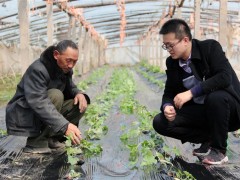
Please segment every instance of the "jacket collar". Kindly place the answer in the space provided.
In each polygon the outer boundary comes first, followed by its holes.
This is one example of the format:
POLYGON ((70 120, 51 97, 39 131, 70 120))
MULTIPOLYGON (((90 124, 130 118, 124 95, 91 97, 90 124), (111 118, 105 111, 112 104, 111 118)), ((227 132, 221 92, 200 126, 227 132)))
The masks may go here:
POLYGON ((197 42, 198 44, 199 42, 199 41, 195 39, 192 39, 192 45, 191 56, 191 60, 201 60, 201 54, 199 50, 197 42))

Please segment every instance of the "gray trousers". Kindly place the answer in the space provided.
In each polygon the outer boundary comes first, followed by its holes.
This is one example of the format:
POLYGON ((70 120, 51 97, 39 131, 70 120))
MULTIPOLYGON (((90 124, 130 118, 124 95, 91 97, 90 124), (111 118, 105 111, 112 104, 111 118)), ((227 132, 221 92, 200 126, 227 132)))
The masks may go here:
MULTIPOLYGON (((74 101, 75 100, 71 99, 64 101, 64 97, 62 92, 60 90, 56 89, 49 89, 48 92, 48 96, 51 100, 53 104, 60 113, 71 123, 77 126, 78 126, 80 120, 84 113, 80 113, 79 107, 78 103, 77 105, 74 105, 74 101)), ((59 139, 63 137, 63 134, 53 134, 51 130, 48 126, 44 126, 42 132, 39 136, 35 137, 28 137, 26 146, 27 145, 34 147, 38 147, 39 148, 44 147, 48 147, 48 138, 55 138, 59 139)))

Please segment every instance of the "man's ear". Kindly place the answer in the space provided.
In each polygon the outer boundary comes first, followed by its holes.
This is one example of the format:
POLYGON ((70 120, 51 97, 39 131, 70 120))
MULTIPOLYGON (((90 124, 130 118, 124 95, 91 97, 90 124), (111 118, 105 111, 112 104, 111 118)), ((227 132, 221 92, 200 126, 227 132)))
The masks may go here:
POLYGON ((185 36, 183 39, 184 42, 189 42, 189 37, 185 36))
POLYGON ((57 50, 54 50, 53 52, 53 56, 55 60, 57 60, 60 54, 57 50))

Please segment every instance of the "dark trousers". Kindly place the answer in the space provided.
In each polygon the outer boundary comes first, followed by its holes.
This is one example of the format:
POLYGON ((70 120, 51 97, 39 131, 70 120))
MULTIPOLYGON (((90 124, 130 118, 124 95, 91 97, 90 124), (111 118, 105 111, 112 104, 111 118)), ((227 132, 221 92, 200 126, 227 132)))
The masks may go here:
MULTIPOLYGON (((64 97, 62 92, 60 90, 56 89, 52 89, 48 90, 48 96, 51 100, 53 104, 56 108, 58 112, 60 112, 68 121, 77 126, 78 126, 80 120, 84 113, 80 113, 79 107, 77 103, 77 105, 74 105, 74 103, 73 99, 71 99, 64 101, 64 97)), ((62 139, 61 138, 63 137, 63 134, 53 134, 51 130, 48 126, 43 126, 43 128, 42 132, 39 136, 35 137, 28 137, 27 141, 27 145, 29 145, 35 147, 48 147, 48 139, 49 137, 62 139)))
POLYGON ((218 90, 211 93, 207 96, 203 105, 192 103, 188 103, 178 110, 176 110, 177 114, 174 121, 168 121, 165 117, 163 113, 156 115, 153 121, 153 126, 156 132, 162 135, 178 139, 183 142, 201 143, 206 142, 210 142, 210 146, 220 150, 224 153, 226 152, 228 132, 237 130, 240 126, 239 118, 237 114, 237 102, 228 92, 218 90))

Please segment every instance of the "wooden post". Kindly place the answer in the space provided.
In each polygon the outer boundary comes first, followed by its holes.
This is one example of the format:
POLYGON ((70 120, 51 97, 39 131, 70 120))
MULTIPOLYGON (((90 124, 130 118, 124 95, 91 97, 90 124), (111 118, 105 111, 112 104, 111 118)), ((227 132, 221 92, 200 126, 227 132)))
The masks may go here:
POLYGON ((234 29, 232 25, 230 24, 228 24, 227 29, 228 30, 227 33, 227 44, 226 55, 229 60, 230 58, 231 60, 233 51, 232 49, 233 45, 233 41, 234 37, 232 36, 234 33, 234 29))
POLYGON ((53 4, 52 0, 48 3, 47 4, 47 34, 48 40, 47 45, 50 46, 53 44, 53 17, 52 19, 53 11, 53 4))
POLYGON ((86 72, 86 68, 87 58, 86 60, 87 56, 88 44, 88 37, 87 39, 88 34, 86 30, 87 29, 83 29, 83 33, 84 31, 83 35, 84 39, 83 40, 83 46, 82 61, 82 72, 84 75, 87 71, 86 72))
POLYGON ((95 39, 91 39, 93 40, 93 49, 94 47, 93 52, 93 64, 94 68, 97 68, 98 66, 98 50, 97 41, 95 39))
POLYGON ((150 33, 150 37, 149 48, 149 64, 153 65, 154 55, 154 42, 152 41, 154 41, 152 33, 150 33))
POLYGON ((100 50, 101 52, 100 43, 100 37, 98 37, 97 41, 98 55, 98 67, 100 67, 101 61, 101 56, 100 58, 101 55, 100 50))
POLYGON ((142 57, 142 40, 139 39, 139 61, 141 61, 142 57))
POLYGON ((86 58, 86 63, 87 61, 86 65, 86 69, 88 73, 89 72, 91 68, 91 59, 92 53, 91 55, 92 49, 92 44, 91 35, 88 33, 87 39, 88 43, 87 53, 86 58))
POLYGON ((18 0, 18 14, 19 20, 20 38, 20 62, 18 63, 22 64, 21 69, 22 76, 24 74, 27 68, 30 64, 30 60, 29 51, 30 53, 29 46, 29 8, 29 1, 22 0, 18 0))
POLYGON ((163 70, 164 68, 164 64, 163 61, 164 63, 163 55, 163 51, 162 47, 161 47, 163 42, 162 37, 163 36, 159 36, 160 48, 160 58, 159 56, 160 62, 160 69, 163 70))
POLYGON ((72 16, 72 27, 71 36, 71 40, 74 42, 76 42, 76 23, 77 23, 75 18, 76 17, 72 16))
POLYGON ((156 63, 156 55, 157 57, 156 53, 157 55, 156 50, 157 45, 156 40, 156 36, 157 35, 153 34, 152 39, 152 49, 153 47, 152 54, 152 62, 155 67, 156 63))
POLYGON ((78 47, 79 51, 78 62, 76 66, 78 73, 78 75, 81 75, 82 73, 82 58, 83 54, 82 56, 83 52, 83 30, 81 22, 79 25, 79 32, 78 37, 79 35, 78 40, 78 47))
POLYGON ((160 49, 159 48, 160 44, 159 46, 159 34, 157 34, 156 37, 156 66, 160 66, 160 64, 159 51, 160 49))
POLYGON ((177 10, 177 18, 180 18, 181 20, 182 16, 182 11, 180 7, 178 7, 177 10))
POLYGON ((95 46, 95 53, 96 63, 96 67, 99 67, 100 58, 99 49, 100 51, 99 44, 99 43, 97 39, 94 40, 95 46))
POLYGON ((88 72, 90 69, 90 53, 91 43, 89 34, 86 32, 85 37, 85 47, 84 49, 85 53, 85 57, 83 65, 83 72, 84 74, 88 72))
POLYGON ((95 39, 94 41, 93 36, 90 37, 90 43, 91 41, 90 46, 90 69, 89 70, 95 69, 97 66, 97 62, 96 51, 97 49, 96 48, 95 39))
POLYGON ((69 15, 69 22, 68 33, 69 31, 68 35, 68 39, 73 40, 74 42, 73 35, 75 33, 73 33, 75 25, 75 17, 71 15, 69 15))
POLYGON ((195 9, 194 16, 194 38, 197 39, 201 39, 200 24, 200 6, 201 0, 195 0, 194 11, 195 9))
POLYGON ((146 60, 149 64, 150 56, 150 37, 149 33, 147 33, 146 40, 146 46, 145 44, 146 52, 146 60))
POLYGON ((227 1, 225 0, 220 0, 220 4, 219 19, 219 41, 222 46, 225 51, 227 47, 227 1))
POLYGON ((140 60, 145 60, 145 62, 147 58, 146 57, 146 50, 147 52, 146 47, 146 37, 144 37, 143 41, 142 45, 143 43, 142 48, 142 59, 140 60))
POLYGON ((98 64, 99 67, 103 65, 104 63, 102 61, 102 38, 100 38, 98 39, 99 49, 99 66, 98 64))
POLYGON ((99 61, 100 65, 101 66, 105 64, 105 60, 104 55, 105 54, 104 51, 105 51, 104 44, 104 39, 100 39, 100 43, 99 41, 100 45, 100 63, 99 61))

